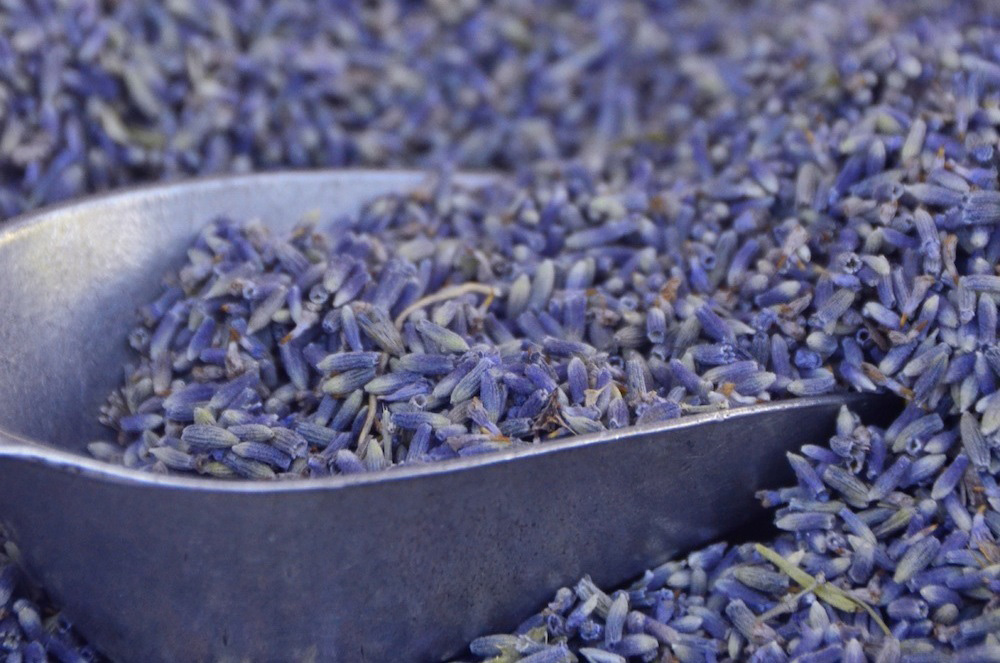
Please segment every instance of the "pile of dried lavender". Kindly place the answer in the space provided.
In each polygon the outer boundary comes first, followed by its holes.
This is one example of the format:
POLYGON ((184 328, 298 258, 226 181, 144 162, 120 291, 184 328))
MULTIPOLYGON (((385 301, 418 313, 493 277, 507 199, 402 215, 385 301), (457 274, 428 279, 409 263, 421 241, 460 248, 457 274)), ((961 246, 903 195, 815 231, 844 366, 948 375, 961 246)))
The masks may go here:
MULTIPOLYGON (((754 399, 844 388, 893 390, 913 404, 882 432, 844 415, 837 437, 790 457, 800 485, 762 495, 785 534, 764 546, 713 546, 653 571, 634 586, 606 595, 584 580, 514 634, 477 640, 471 653, 504 661, 629 660, 996 661, 998 655, 998 429, 996 310, 1000 199, 997 189, 1000 59, 988 6, 762 3, 737 12, 708 4, 682 9, 636 3, 582 4, 566 15, 557 5, 425 10, 390 4, 351 21, 321 22, 306 7, 285 1, 254 14, 174 1, 163 9, 125 3, 110 16, 81 1, 76 34, 44 3, 11 7, 0 29, 11 110, 0 143, 4 211, 140 178, 304 164, 454 162, 508 167, 539 157, 582 157, 594 169, 562 168, 476 193, 442 187, 429 198, 401 196, 372 205, 344 242, 328 243, 308 232, 284 241, 224 222, 208 229, 176 287, 146 311, 148 330, 130 339, 146 356, 106 414, 130 443, 121 459, 131 464, 267 476, 359 470, 482 450, 754 399), (394 320, 412 301, 462 283, 469 291, 394 320), (442 256, 420 239, 429 223, 451 239, 442 256), (317 51, 315 57, 287 57, 292 39, 317 51), (24 10, 45 16, 42 29, 25 29, 24 10), (335 267, 348 245, 364 259, 335 267), (354 444, 369 425, 378 444, 354 444), (144 105, 144 88, 167 101, 144 105), (130 74, 121 62, 147 63, 130 74)), ((16 652, 37 636, 1 616, 16 652)))
MULTIPOLYGON (((735 342, 763 369, 796 379, 829 365, 838 384, 857 389, 889 388, 910 403, 886 430, 863 425, 846 411, 828 445, 807 446, 789 457, 798 485, 761 494, 782 534, 769 543, 731 547, 719 543, 651 571, 631 586, 606 594, 587 580, 558 592, 550 605, 510 635, 487 636, 472 643, 472 654, 495 661, 730 661, 936 661, 1000 661, 1000 414, 997 316, 1000 203, 997 176, 1000 117, 1000 55, 994 28, 917 24, 887 38, 880 35, 838 52, 831 73, 840 84, 779 106, 765 122, 760 109, 744 106, 692 138, 688 162, 660 172, 697 174, 669 190, 694 208, 707 240, 691 237, 685 248, 705 244, 727 274, 733 264, 745 280, 706 288, 715 304, 735 290, 756 305, 736 318, 755 327, 735 342), (750 217, 765 224, 741 233, 742 214, 731 207, 763 201, 750 217), (737 239, 720 250, 721 238, 734 230, 737 239), (794 359, 786 370, 785 347, 794 359), (750 251, 752 268, 740 263, 750 251), (760 301, 771 292, 779 301, 760 301)), ((702 278, 695 262, 687 262, 680 297, 702 278)), ((742 73, 766 71, 749 57, 742 73)))
POLYGON ((832 389, 836 380, 813 349, 765 332, 782 320, 793 321, 809 300, 800 296, 796 305, 775 279, 759 279, 759 292, 739 294, 740 287, 762 275, 745 264, 756 253, 787 259, 802 251, 795 234, 780 244, 763 236, 740 247, 736 230, 721 231, 717 247, 690 241, 696 209, 665 193, 649 202, 642 186, 625 195, 609 195, 582 171, 522 188, 500 183, 470 192, 444 183, 435 193, 382 198, 328 236, 303 227, 287 240, 276 240, 260 225, 211 224, 188 253, 190 259, 161 297, 143 310, 144 321, 130 337, 141 358, 105 408, 103 421, 118 430, 120 445, 92 443, 94 454, 138 468, 254 478, 314 476, 381 469, 394 463, 443 459, 680 416, 684 412, 758 402, 775 394, 817 394, 832 389), (731 295, 709 294, 725 281, 733 287, 731 295), (744 258, 712 263, 719 252, 744 258))
MULTIPOLYGON (((708 106, 732 104, 776 81, 775 101, 799 93, 812 76, 823 76, 844 41, 873 29, 889 40, 896 20, 922 14, 947 23, 982 19, 992 6, 989 0, 970 0, 956 7, 945 1, 816 4, 805 0, 766 0, 735 7, 723 0, 688 2, 517 0, 490 4, 480 0, 318 4, 305 0, 248 0, 103 3, 98 0, 3 0, 0 4, 0 214, 5 216, 49 202, 133 182, 209 173, 348 165, 459 165, 465 167, 516 169, 546 159, 582 158, 597 166, 613 155, 640 153, 667 162, 674 151, 675 140, 708 106), (771 69, 741 80, 729 64, 750 49, 772 50, 771 69), (806 58, 821 66, 815 71, 797 68, 795 61, 806 58)), ((858 92, 868 89, 859 69, 858 92)))
POLYGON ((133 182, 207 173, 343 165, 437 165, 445 162, 480 168, 516 168, 541 160, 583 156, 595 162, 634 141, 654 142, 698 107, 705 55, 727 48, 727 35, 751 35, 753 23, 766 26, 773 13, 768 7, 734 12, 726 3, 704 0, 685 8, 631 0, 611 3, 520 0, 484 4, 481 0, 318 4, 305 0, 253 0, 102 3, 98 0, 0 1, 0 174, 0 214, 7 215, 47 202, 133 182))
POLYGON ((951 452, 946 463, 940 438, 903 437, 909 420, 905 415, 886 429, 864 426, 845 409, 829 446, 808 446, 789 456, 799 484, 760 495, 765 504, 776 506, 775 523, 784 533, 771 542, 730 546, 720 542, 651 570, 632 585, 607 594, 585 577, 574 588, 561 588, 543 611, 525 621, 513 634, 484 636, 470 644, 473 655, 495 661, 564 662, 582 659, 591 663, 622 663, 627 660, 660 661, 845 662, 986 663, 1000 660, 1000 545, 1000 495, 992 474, 969 471, 968 451, 951 452), (905 443, 924 444, 926 450, 913 454, 901 450, 905 443))

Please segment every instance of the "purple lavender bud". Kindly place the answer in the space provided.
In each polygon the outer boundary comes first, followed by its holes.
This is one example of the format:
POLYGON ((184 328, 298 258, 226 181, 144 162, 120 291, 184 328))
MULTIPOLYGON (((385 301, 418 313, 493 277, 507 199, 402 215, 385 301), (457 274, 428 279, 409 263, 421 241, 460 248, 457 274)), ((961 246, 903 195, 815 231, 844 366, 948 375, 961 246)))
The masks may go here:
POLYGON ((530 291, 528 299, 528 307, 534 309, 541 309, 546 306, 552 293, 555 283, 555 264, 551 259, 546 259, 539 264, 532 279, 530 291))
POLYGON ((280 427, 273 429, 273 436, 271 443, 275 448, 294 458, 303 458, 308 447, 308 442, 306 438, 292 430, 280 427))
POLYGON ((524 368, 525 376, 532 382, 536 388, 543 389, 550 392, 554 391, 558 386, 558 384, 544 367, 538 364, 529 364, 524 368))
POLYGON ((932 535, 928 535, 911 546, 897 563, 893 578, 893 582, 903 583, 928 566, 934 558, 940 547, 940 541, 932 535))
POLYGON ((817 310, 810 322, 814 326, 821 328, 827 331, 832 331, 834 325, 837 321, 851 306, 855 300, 856 294, 854 291, 846 288, 841 288, 825 301, 817 310))
POLYGON ((376 377, 376 370, 373 366, 372 368, 363 368, 346 371, 335 375, 323 382, 322 387, 323 392, 338 397, 346 396, 357 390, 361 389, 372 380, 376 377))
POLYGON ((659 647, 658 641, 652 636, 641 633, 636 633, 624 636, 613 648, 615 652, 627 658, 632 657, 643 657, 655 653, 659 647))
POLYGON ((426 425, 436 428, 447 426, 451 424, 451 420, 445 415, 428 412, 397 412, 392 415, 392 422, 401 429, 417 429, 424 425, 426 425))
POLYGON ((342 307, 356 299, 367 284, 371 281, 371 277, 366 269, 360 268, 355 271, 336 292, 333 301, 333 306, 337 308, 342 307))
MULTIPOLYGON (((616 653, 590 647, 581 647, 579 652, 584 658, 587 663, 626 663, 626 658, 616 653)), ((585 640, 592 641, 599 638, 591 637, 589 632, 585 634, 583 627, 581 627, 581 637, 585 640)), ((589 622, 595 626, 600 627, 596 623, 589 622)))
POLYGON ((482 377, 488 370, 494 366, 494 361, 490 358, 484 357, 462 377, 451 391, 450 396, 450 403, 455 404, 467 400, 478 394, 482 377))
POLYGON ((828 530, 834 525, 834 518, 832 514, 827 513, 805 512, 790 512, 777 518, 775 523, 778 528, 786 531, 797 532, 801 532, 811 530, 828 530))
POLYGON ((343 431, 354 421, 360 409, 365 398, 364 392, 360 389, 352 391, 342 403, 336 414, 330 422, 328 427, 336 431, 343 431))
POLYGON ((422 378, 419 374, 406 372, 395 372, 391 373, 387 373, 374 377, 364 384, 364 389, 367 393, 381 396, 385 396, 394 392, 400 389, 420 382, 422 378))
POLYGON ((267 480, 277 478, 273 469, 264 463, 237 455, 231 451, 227 451, 222 458, 221 462, 230 468, 238 475, 244 478, 259 480, 267 480))
POLYGON ((149 453, 168 468, 176 470, 189 471, 196 469, 199 464, 198 457, 175 448, 166 446, 149 448, 149 453))
POLYGON ((193 361, 199 357, 202 351, 210 347, 217 327, 216 321, 210 316, 205 316, 202 320, 192 336, 187 346, 186 355, 189 361, 193 361))
POLYGON ((966 225, 995 224, 1000 223, 1000 191, 990 190, 980 190, 967 193, 961 201, 961 222, 966 225))
POLYGON ((680 417, 682 413, 680 407, 675 403, 671 401, 662 401, 653 404, 645 408, 639 415, 636 422, 637 425, 648 425, 661 422, 680 417))
POLYGON ((662 343, 666 337, 666 317, 664 311, 659 308, 652 308, 647 311, 646 318, 646 334, 648 339, 653 343, 662 343))
POLYGON ((911 597, 902 597, 892 601, 888 604, 886 609, 890 618, 895 620, 918 621, 927 617, 928 611, 928 604, 922 600, 911 597))
POLYGON ((209 450, 216 449, 227 449, 240 441, 238 437, 225 429, 213 425, 197 424, 192 424, 185 427, 181 435, 181 440, 193 448, 209 450))
POLYGON ((822 478, 824 482, 839 493, 848 503, 857 508, 865 508, 869 502, 869 489, 860 479, 838 465, 829 465, 822 473, 822 478))
POLYGON ((797 454, 789 452, 786 456, 799 481, 800 485, 811 493, 813 497, 817 498, 828 493, 826 488, 819 476, 814 469, 805 458, 797 454))
POLYGON ((697 318, 701 324, 703 331, 710 337, 719 342, 728 342, 732 343, 735 339, 732 329, 705 303, 697 309, 696 314, 697 318))
POLYGON ((834 389, 835 385, 835 378, 831 375, 823 375, 818 377, 798 379, 789 382, 786 388, 788 392, 798 396, 814 396, 828 393, 834 389))
POLYGON ((430 445, 432 429, 429 424, 421 424, 414 433, 411 439, 407 452, 406 461, 411 462, 422 459, 428 452, 430 445))
POLYGON ((279 345, 279 354, 283 368, 291 381, 300 392, 309 388, 309 367, 299 347, 292 343, 288 343, 279 345))
POLYGON ((311 422, 303 421, 296 425, 295 432, 307 441, 307 443, 315 447, 325 448, 331 444, 337 438, 337 431, 331 428, 323 426, 311 422))
POLYGON ((907 186, 906 191, 907 195, 913 198, 917 203, 934 207, 949 208, 957 207, 963 204, 963 198, 962 194, 941 186, 925 183, 915 183, 907 186))
POLYGON ((254 334, 262 330, 270 324, 274 315, 284 306, 287 297, 288 289, 284 286, 277 286, 265 299, 261 301, 254 307, 247 324, 246 334, 254 334))
POLYGON ((701 364, 711 366, 734 363, 737 359, 736 351, 730 343, 717 343, 715 344, 703 344, 692 346, 689 350, 693 359, 701 364))
POLYGON ((343 336, 346 343, 350 349, 356 352, 362 352, 363 348, 360 335, 360 330, 354 312, 351 307, 346 306, 341 308, 340 323, 343 336))
POLYGON ((358 311, 357 320, 361 329, 369 339, 384 351, 392 355, 403 355, 406 351, 402 337, 390 319, 387 310, 377 305, 364 306, 358 311))
POLYGON ((163 355, 168 352, 176 334, 185 317, 184 310, 186 306, 185 302, 178 302, 169 309, 157 325, 150 339, 149 348, 149 356, 154 359, 163 355))
POLYGON ((438 347, 442 352, 449 353, 461 353, 469 351, 468 343, 460 336, 452 331, 423 318, 417 324, 417 331, 429 341, 438 347))
POLYGON ((972 292, 983 292, 995 295, 1000 294, 1000 276, 985 274, 971 274, 960 277, 960 286, 972 292))
POLYGON ((373 368, 378 364, 380 354, 376 352, 352 351, 328 354, 316 364, 316 369, 324 374, 337 373, 361 369, 373 368))
POLYGON ((288 470, 291 463, 291 457, 282 451, 271 445, 258 442, 242 442, 232 446, 232 452, 237 455, 243 458, 264 463, 280 470, 288 470))
POLYGON ((356 264, 354 260, 351 256, 343 254, 331 256, 326 270, 323 275, 322 283, 324 287, 329 293, 334 294, 342 287, 356 264))
POLYGON ((455 362, 452 355, 412 353, 403 355, 397 359, 397 368, 402 371, 416 373, 427 376, 434 375, 445 375, 454 369, 455 362))
POLYGON ((624 427, 628 425, 630 421, 628 407, 623 399, 619 396, 613 397, 608 406, 608 424, 609 428, 615 429, 624 427))
POLYGON ((585 365, 582 360, 577 357, 573 357, 569 362, 567 366, 567 376, 571 400, 574 403, 582 403, 584 399, 586 390, 590 387, 590 383, 588 373, 585 365))
POLYGON ((347 449, 342 449, 336 452, 334 460, 334 464, 338 472, 345 474, 349 474, 362 473, 366 471, 365 465, 354 453, 347 449))
POLYGON ((736 599, 727 604, 725 608, 725 614, 737 630, 748 640, 755 643, 762 644, 775 638, 774 630, 759 621, 749 607, 742 600, 736 599))
POLYGON ((960 428, 962 443, 968 458, 976 468, 985 468, 989 466, 991 457, 991 452, 976 417, 970 413, 963 413, 960 419, 960 428))

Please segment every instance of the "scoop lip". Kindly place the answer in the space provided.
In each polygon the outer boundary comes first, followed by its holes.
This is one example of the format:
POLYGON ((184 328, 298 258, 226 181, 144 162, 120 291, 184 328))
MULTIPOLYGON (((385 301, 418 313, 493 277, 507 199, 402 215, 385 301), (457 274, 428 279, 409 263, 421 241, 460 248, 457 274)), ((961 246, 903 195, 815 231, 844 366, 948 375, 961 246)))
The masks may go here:
POLYGON ((546 455, 567 453, 590 446, 618 443, 625 444, 634 439, 687 430, 694 432, 701 426, 733 419, 747 419, 748 423, 759 417, 800 410, 805 411, 839 405, 851 406, 879 397, 866 394, 843 393, 823 396, 790 399, 690 415, 668 421, 558 439, 531 446, 469 457, 415 464, 403 464, 378 472, 276 481, 258 481, 246 479, 221 479, 173 474, 163 475, 112 464, 68 451, 0 429, 0 457, 16 458, 45 465, 59 471, 78 474, 97 480, 170 489, 233 493, 294 493, 304 491, 344 489, 354 486, 419 479, 520 461, 546 455))

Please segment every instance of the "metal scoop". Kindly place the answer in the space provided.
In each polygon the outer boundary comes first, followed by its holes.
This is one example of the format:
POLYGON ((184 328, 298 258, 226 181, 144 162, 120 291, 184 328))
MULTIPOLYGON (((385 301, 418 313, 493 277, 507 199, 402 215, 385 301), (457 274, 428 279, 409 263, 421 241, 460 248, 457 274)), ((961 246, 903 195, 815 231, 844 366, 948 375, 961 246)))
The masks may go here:
POLYGON ((136 189, 52 208, 0 225, 0 519, 21 552, 24 564, 92 643, 117 661, 433 661, 457 654, 468 640, 487 632, 509 629, 545 603, 555 589, 589 572, 600 585, 618 585, 676 554, 760 521, 754 491, 789 480, 784 451, 827 439, 842 403, 870 416, 888 407, 884 400, 847 396, 800 399, 700 415, 650 427, 563 439, 525 450, 394 469, 381 474, 342 476, 299 482, 228 482, 142 473, 87 458, 84 444, 107 434, 96 422, 98 407, 119 381, 135 309, 157 295, 162 275, 178 265, 203 223, 222 213, 237 219, 261 217, 281 233, 312 211, 352 213, 374 196, 419 185, 425 175, 413 172, 328 171, 239 176, 136 189))

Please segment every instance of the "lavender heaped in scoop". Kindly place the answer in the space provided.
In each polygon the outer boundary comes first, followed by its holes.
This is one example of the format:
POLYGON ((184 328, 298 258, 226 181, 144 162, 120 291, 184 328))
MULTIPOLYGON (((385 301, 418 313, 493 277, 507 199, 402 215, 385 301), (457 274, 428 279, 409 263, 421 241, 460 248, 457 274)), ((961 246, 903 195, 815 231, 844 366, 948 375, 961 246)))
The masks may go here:
MULTIPOLYGON (((474 454, 770 399, 772 394, 823 393, 836 384, 829 366, 796 368, 790 354, 779 372, 772 372, 770 337, 755 318, 758 308, 737 290, 755 271, 706 259, 718 250, 735 252, 739 239, 734 230, 719 233, 716 249, 680 238, 695 232, 694 208, 665 191, 650 203, 639 188, 623 195, 580 172, 541 177, 524 189, 502 181, 471 191, 443 182, 433 190, 376 199, 359 217, 341 221, 329 235, 304 226, 286 238, 273 237, 263 225, 217 221, 205 229, 161 297, 142 309, 142 323, 129 337, 141 357, 104 410, 104 421, 118 430, 122 447, 100 442, 90 446, 95 455, 145 469, 255 478, 322 476, 474 454), (705 287, 688 286, 685 271, 695 263, 705 287), (687 223, 667 221, 666 205, 687 216, 687 223), (725 278, 734 285, 730 294, 711 293, 725 278)), ((754 251, 799 262, 809 249, 760 237, 754 251)), ((828 315, 832 324, 846 311, 828 315)))

